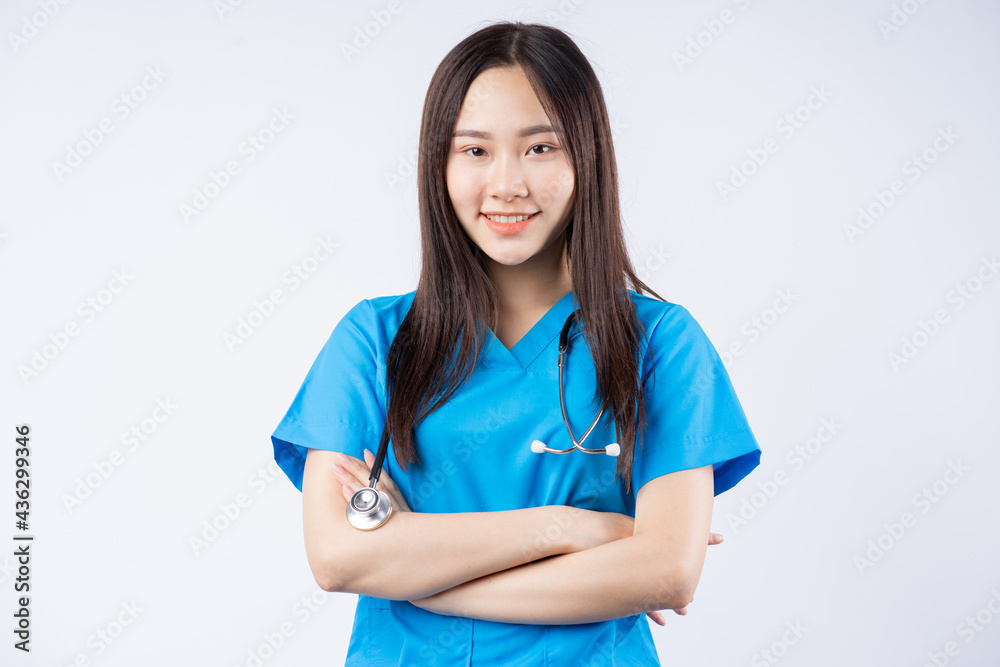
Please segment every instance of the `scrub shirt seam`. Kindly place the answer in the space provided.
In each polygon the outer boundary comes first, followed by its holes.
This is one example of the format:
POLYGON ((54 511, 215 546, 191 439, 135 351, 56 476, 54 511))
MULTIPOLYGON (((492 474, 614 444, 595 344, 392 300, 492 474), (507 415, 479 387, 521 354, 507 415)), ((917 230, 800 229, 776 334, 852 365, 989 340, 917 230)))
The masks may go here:
POLYGON ((523 365, 518 360, 518 364, 522 366, 519 370, 523 372, 528 370, 528 369, 534 362, 559 336, 559 332, 557 330, 551 337, 546 340, 544 340, 542 345, 538 347, 533 356, 529 359, 527 359, 523 365))
MULTIPOLYGON (((680 444, 706 444, 721 439, 731 439, 749 433, 752 437, 753 433, 752 428, 741 428, 740 430, 716 435, 707 439, 687 441, 683 440, 671 442, 669 446, 674 446, 680 444)), ((713 462, 713 475, 716 479, 722 474, 721 471, 726 471, 734 465, 736 459, 753 452, 756 449, 752 449, 732 457, 723 460, 723 465, 716 469, 713 462)), ((672 470, 665 473, 659 473, 646 480, 639 488, 657 477, 687 469, 681 468, 677 470, 672 470)), ((633 489, 633 492, 637 497, 638 489, 633 489)), ((624 489, 623 487, 623 499, 625 498, 624 489)))
POLYGON ((365 433, 377 436, 381 434, 369 429, 366 425, 345 421, 332 422, 324 421, 323 422, 315 421, 305 422, 289 418, 288 423, 308 427, 319 427, 342 426, 347 426, 365 433))
POLYGON ((729 438, 746 433, 752 433, 752 430, 748 428, 742 428, 736 431, 728 432, 714 435, 708 438, 682 439, 670 441, 665 444, 656 446, 673 447, 680 445, 692 445, 707 444, 715 441, 721 439, 729 438))
POLYGON ((471 667, 475 644, 475 623, 476 619, 470 617, 471 624, 471 628, 469 636, 469 649, 466 663, 466 667, 471 667))
MULTIPOLYGON (((643 361, 643 370, 646 370, 646 359, 649 358, 649 368, 651 372, 655 373, 655 364, 652 359, 653 354, 655 354, 652 343, 657 330, 663 321, 675 307, 683 307, 678 304, 670 302, 660 302, 672 306, 663 310, 652 326, 647 328, 644 323, 644 336, 645 348, 642 355, 643 361)), ((648 376, 652 373, 648 372, 644 376, 648 376)))

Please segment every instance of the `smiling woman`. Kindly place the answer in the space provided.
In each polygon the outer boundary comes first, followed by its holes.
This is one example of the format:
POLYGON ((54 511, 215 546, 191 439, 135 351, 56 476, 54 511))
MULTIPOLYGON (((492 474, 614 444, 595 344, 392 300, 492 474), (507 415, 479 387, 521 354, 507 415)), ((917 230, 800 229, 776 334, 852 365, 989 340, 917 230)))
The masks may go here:
POLYGON ((697 587, 708 545, 720 541, 709 530, 714 496, 731 488, 759 464, 760 451, 719 355, 686 308, 663 300, 637 278, 624 244, 610 125, 599 82, 587 60, 566 33, 546 25, 498 22, 467 37, 446 55, 429 84, 421 126, 418 169, 422 266, 416 291, 361 300, 338 323, 272 437, 275 459, 303 495, 306 555, 321 588, 359 595, 347 665, 471 665, 556 664, 659 665, 646 615, 663 625, 660 609, 685 613, 697 587), (573 433, 591 423, 594 415, 591 452, 575 451, 573 433))
POLYGON ((448 156, 446 171, 448 192, 463 230, 488 257, 487 265, 520 266, 522 272, 532 265, 552 264, 553 247, 557 259, 563 248, 553 243, 561 238, 570 219, 574 182, 573 167, 528 79, 520 67, 487 69, 472 82, 458 117, 452 150, 448 156), (486 128, 496 128, 496 134, 474 128, 486 128))

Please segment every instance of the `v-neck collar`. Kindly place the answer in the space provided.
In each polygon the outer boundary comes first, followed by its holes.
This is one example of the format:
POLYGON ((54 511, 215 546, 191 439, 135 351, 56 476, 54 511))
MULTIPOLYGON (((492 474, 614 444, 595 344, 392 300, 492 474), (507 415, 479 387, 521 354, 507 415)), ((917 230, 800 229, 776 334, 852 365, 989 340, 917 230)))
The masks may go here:
POLYGON ((504 367, 526 369, 541 352, 560 332, 568 316, 574 311, 573 293, 571 290, 557 302, 509 349, 498 339, 492 329, 486 326, 486 362, 488 367, 504 367))

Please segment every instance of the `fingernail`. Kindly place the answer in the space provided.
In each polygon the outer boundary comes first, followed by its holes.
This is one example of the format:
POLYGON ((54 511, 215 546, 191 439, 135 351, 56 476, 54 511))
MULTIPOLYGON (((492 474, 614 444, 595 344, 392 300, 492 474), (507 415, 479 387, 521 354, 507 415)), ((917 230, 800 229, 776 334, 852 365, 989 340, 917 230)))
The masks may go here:
POLYGON ((335 463, 332 467, 335 473, 341 475, 345 474, 346 472, 342 467, 336 464, 335 463))
POLYGON ((367 449, 364 449, 365 454, 372 456, 373 456, 371 452, 367 449))
POLYGON ((337 456, 338 460, 346 462, 347 460, 347 456, 343 453, 338 451, 337 456))

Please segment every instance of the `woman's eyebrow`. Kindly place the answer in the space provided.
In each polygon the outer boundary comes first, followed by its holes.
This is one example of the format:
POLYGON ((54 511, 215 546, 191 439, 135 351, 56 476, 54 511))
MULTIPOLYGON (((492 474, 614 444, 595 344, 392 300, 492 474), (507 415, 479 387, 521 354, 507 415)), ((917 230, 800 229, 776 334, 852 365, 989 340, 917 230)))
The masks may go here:
MULTIPOLYGON (((533 125, 520 130, 516 136, 520 138, 543 133, 553 133, 554 131, 551 125, 533 125)), ((464 129, 454 131, 452 138, 463 137, 469 137, 487 140, 492 140, 492 134, 478 130, 464 129)))

